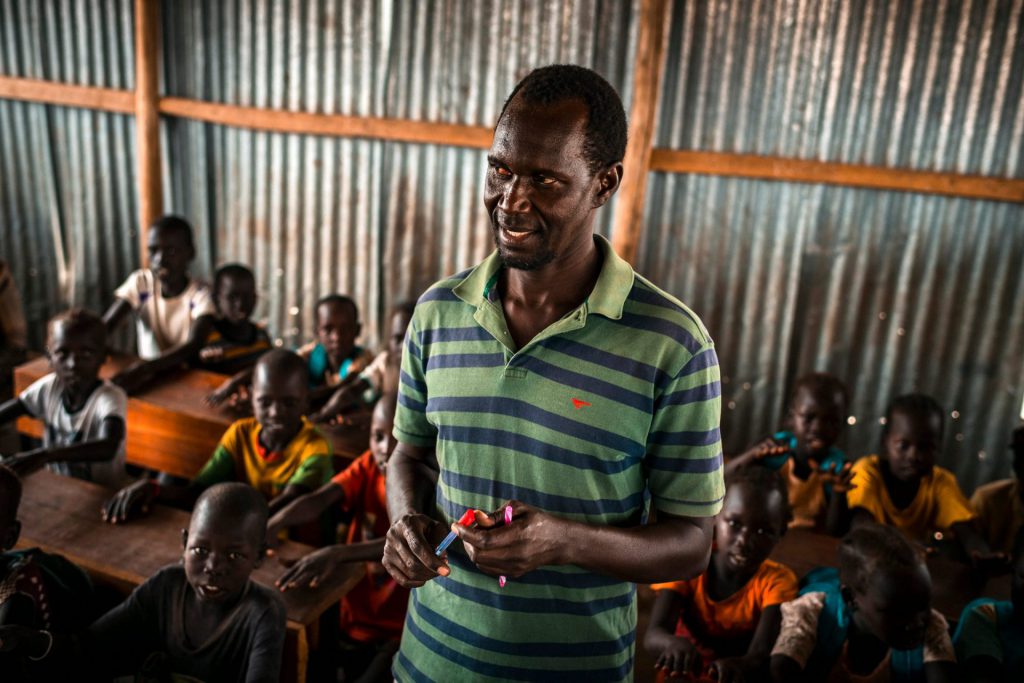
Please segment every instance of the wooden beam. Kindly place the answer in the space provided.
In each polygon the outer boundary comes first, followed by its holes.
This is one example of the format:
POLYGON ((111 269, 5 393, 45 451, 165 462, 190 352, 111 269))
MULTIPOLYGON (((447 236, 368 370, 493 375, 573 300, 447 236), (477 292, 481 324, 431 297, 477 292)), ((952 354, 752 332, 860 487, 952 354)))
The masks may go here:
POLYGON ((131 114, 135 111, 133 95, 131 91, 106 88, 102 88, 7 76, 0 76, 0 98, 64 106, 75 107, 127 114, 131 114))
POLYGON ((638 244, 642 230, 643 209, 655 127, 670 24, 670 8, 666 0, 641 0, 639 16, 639 26, 634 70, 633 93, 629 117, 629 141, 623 163, 623 176, 615 211, 612 240, 613 246, 620 256, 631 263, 635 263, 638 244))
POLYGON ((485 149, 490 147, 493 131, 489 127, 383 118, 364 117, 264 109, 223 104, 173 97, 163 97, 159 103, 159 110, 162 114, 224 125, 267 131, 349 137, 357 137, 414 143, 446 145, 485 149))
POLYGON ((163 213, 158 110, 160 49, 160 0, 135 0, 135 54, 136 76, 135 103, 137 171, 139 210, 138 220, 140 257, 140 263, 145 266, 148 259, 146 228, 163 213))
POLYGON ((767 157, 755 155, 714 152, 654 149, 651 157, 650 170, 655 171, 686 173, 811 183, 955 196, 1011 202, 1024 202, 1024 180, 914 170, 808 160, 767 157))

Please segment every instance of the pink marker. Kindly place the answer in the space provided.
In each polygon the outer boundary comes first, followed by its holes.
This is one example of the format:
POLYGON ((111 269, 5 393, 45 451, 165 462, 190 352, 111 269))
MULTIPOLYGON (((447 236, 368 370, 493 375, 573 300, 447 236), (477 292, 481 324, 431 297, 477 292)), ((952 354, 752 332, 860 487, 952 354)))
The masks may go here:
MULTIPOLYGON (((513 514, 513 507, 509 505, 504 508, 504 522, 506 526, 512 522, 513 514)), ((499 586, 504 587, 507 580, 505 575, 499 575, 499 586)))

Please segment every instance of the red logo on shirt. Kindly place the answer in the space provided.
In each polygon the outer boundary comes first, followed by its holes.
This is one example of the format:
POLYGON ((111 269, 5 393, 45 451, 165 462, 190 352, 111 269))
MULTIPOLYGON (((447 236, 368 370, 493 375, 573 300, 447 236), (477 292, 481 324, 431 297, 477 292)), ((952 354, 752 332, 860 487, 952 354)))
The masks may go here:
POLYGON ((573 406, 574 404, 575 409, 579 410, 583 407, 588 407, 592 405, 591 403, 581 399, 577 398, 572 398, 573 406))

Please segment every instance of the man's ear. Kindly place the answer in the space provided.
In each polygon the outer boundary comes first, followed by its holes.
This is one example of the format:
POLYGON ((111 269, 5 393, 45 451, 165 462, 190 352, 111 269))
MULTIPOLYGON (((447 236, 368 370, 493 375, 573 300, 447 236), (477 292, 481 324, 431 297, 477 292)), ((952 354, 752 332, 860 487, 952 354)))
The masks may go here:
POLYGON ((188 532, 186 528, 181 530, 181 536, 182 548, 184 551, 187 547, 188 532))
POLYGON ((597 176, 598 184, 597 192, 594 197, 593 207, 597 208, 604 205, 616 192, 621 182, 623 167, 621 162, 617 162, 600 171, 597 176))
POLYGON ((0 539, 0 550, 5 551, 13 548, 16 544, 20 536, 21 526, 21 522, 18 520, 13 520, 8 527, 5 538, 0 539))

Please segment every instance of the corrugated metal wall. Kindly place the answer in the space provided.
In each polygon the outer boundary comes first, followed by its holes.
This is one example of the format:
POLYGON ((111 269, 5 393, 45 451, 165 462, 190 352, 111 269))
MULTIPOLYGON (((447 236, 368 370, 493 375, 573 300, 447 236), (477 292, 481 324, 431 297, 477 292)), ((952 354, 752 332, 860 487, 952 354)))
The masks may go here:
MULTIPOLYGON (((967 488, 1009 471, 1007 445, 1024 389, 1024 206, 867 190, 655 173, 651 176, 638 269, 697 309, 716 338, 723 365, 726 445, 733 453, 778 424, 795 376, 812 369, 831 371, 848 382, 854 394, 845 444, 853 456, 877 450, 885 404, 897 394, 917 389, 934 395, 947 409, 947 444, 941 459, 967 488)), ((656 141, 659 147, 737 152, 1010 177, 1024 177, 1024 29, 1021 0, 827 2, 818 0, 732 3, 676 0, 656 141)))
MULTIPOLYGON (((1024 374, 1024 223, 1021 206, 887 192, 656 173, 651 178, 638 268, 701 313, 717 340, 724 368, 727 446, 733 451, 776 424, 795 374, 817 367, 849 379, 855 395, 846 445, 854 455, 874 449, 879 418, 889 396, 915 387, 933 393, 953 412, 944 463, 956 469, 965 487, 1006 471, 1005 437, 1019 408, 1024 374)), ((657 142, 658 147, 719 150, 1016 177, 1024 176, 1024 31, 1021 0, 845 2, 830 0, 675 1, 657 142)), ((235 259, 254 265, 264 294, 259 314, 290 344, 311 334, 311 300, 333 289, 354 293, 363 308, 368 341, 375 342, 386 306, 483 257, 491 245, 480 201, 484 153, 456 148, 252 132, 168 118, 163 125, 165 202, 195 222, 201 247, 196 272, 206 277, 215 264, 235 259)), ((636 1, 357 1, 163 0, 164 93, 252 106, 490 125, 510 87, 534 65, 568 60, 597 68, 629 99, 636 31, 636 1)), ((67 300, 102 308, 114 287, 136 263, 134 141, 131 117, 0 100, 0 255, 12 261, 36 327, 67 300)), ((131 0, 0 0, 0 73, 125 88, 133 87, 131 0)), ((611 209, 599 229, 610 232, 611 209)))
MULTIPOLYGON (((101 311, 109 303, 113 289, 138 262, 138 247, 133 231, 136 218, 134 121, 129 116, 0 99, 0 257, 10 262, 24 300, 32 344, 39 348, 45 339, 45 320, 71 303, 101 311)), ((0 0, 0 74, 115 88, 134 88, 132 0, 85 2, 30 0, 0 0)))
MULTIPOLYGON (((335 290, 354 294, 363 311, 365 336, 373 341, 391 303, 415 296, 432 281, 480 261, 493 246, 481 203, 484 151, 436 146, 245 131, 174 119, 163 126, 169 152, 164 157, 170 207, 193 218, 210 249, 204 267, 208 271, 213 261, 238 260, 254 265, 264 297, 260 313, 289 345, 312 335, 314 300, 335 290)), ((506 93, 533 67, 554 62, 574 62, 594 67, 628 96, 635 37, 634 9, 629 2, 591 0, 532 2, 445 0, 417 2, 164 2, 165 77, 167 94, 251 106, 492 126, 506 93)), ((608 233, 611 211, 601 229, 608 233)))

